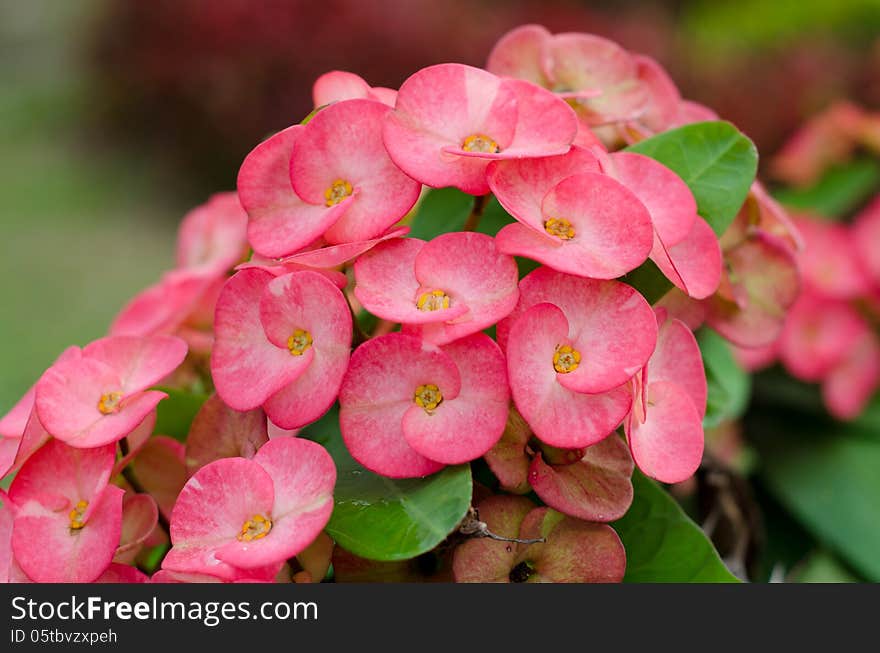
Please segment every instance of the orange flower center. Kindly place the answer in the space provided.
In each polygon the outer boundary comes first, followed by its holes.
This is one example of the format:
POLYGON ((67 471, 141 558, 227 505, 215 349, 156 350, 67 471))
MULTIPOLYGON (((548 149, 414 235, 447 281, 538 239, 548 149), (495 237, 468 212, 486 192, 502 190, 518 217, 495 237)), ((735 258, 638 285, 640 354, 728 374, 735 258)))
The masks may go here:
POLYGON ((268 518, 260 514, 256 514, 250 519, 245 521, 237 538, 240 541, 248 542, 265 537, 270 531, 272 527, 272 521, 268 518))
POLYGON ((462 149, 468 152, 489 153, 496 153, 500 152, 500 146, 491 138, 483 134, 474 134, 466 137, 462 144, 462 149))

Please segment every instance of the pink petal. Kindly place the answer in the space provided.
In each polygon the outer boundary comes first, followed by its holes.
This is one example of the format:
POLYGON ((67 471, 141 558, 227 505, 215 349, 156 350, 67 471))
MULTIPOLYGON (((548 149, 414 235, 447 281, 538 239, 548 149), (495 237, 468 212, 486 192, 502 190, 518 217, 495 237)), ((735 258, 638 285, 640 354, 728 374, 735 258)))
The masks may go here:
POLYGON ((832 369, 825 379, 822 386, 823 399, 830 412, 839 419, 848 420, 856 418, 863 410, 880 384, 880 345, 875 334, 869 331, 854 344, 841 364, 832 369))
POLYGON ((146 338, 127 336, 111 336, 94 341, 83 349, 83 355, 108 365, 118 376, 122 384, 118 389, 127 395, 147 388, 154 385, 173 371, 183 362, 187 352, 186 343, 181 339, 171 336, 155 336, 146 338))
POLYGON ((553 86, 547 74, 552 65, 546 49, 552 36, 542 25, 529 24, 521 26, 506 33, 494 46, 488 57, 486 69, 497 75, 527 80, 545 87, 553 86))
POLYGON ((344 180, 352 186, 353 194, 345 212, 325 233, 326 240, 332 244, 367 240, 378 237, 412 208, 420 194, 421 186, 394 165, 386 152, 382 138, 382 127, 385 116, 391 111, 390 107, 374 101, 357 99, 337 102, 319 112, 307 125, 294 144, 290 164, 291 181, 297 195, 310 204, 319 205, 325 203, 325 193, 338 180, 344 180))
POLYGON ((315 107, 321 107, 337 101, 359 98, 367 98, 370 90, 369 84, 361 77, 353 73, 343 71, 333 70, 320 76, 313 85, 312 94, 315 107))
POLYGON ((880 284, 880 257, 878 247, 880 240, 880 199, 876 198, 855 218, 853 225, 853 240, 860 263, 867 276, 876 284, 880 284))
POLYGON ((538 438, 550 445, 565 448, 586 447, 605 438, 615 429, 629 410, 632 400, 627 390, 621 387, 602 394, 590 395, 574 392, 560 385, 552 360, 557 346, 567 341, 569 325, 564 313, 552 304, 542 303, 532 307, 515 320, 511 327, 507 348, 508 371, 512 395, 517 408, 532 428, 538 438))
POLYGON ((654 349, 657 330, 656 318, 648 303, 630 286, 614 281, 600 281, 571 276, 542 266, 528 275, 520 283, 521 300, 511 316, 499 324, 497 330, 499 344, 506 346, 509 328, 517 316, 538 303, 549 302, 562 310, 568 322, 568 342, 580 351, 583 357, 577 371, 558 376, 559 383, 572 390, 585 393, 600 393, 622 385, 646 363, 654 349))
POLYGON ((184 444, 170 437, 159 435, 149 439, 134 459, 132 469, 136 477, 145 490, 153 496, 161 512, 167 516, 171 515, 176 500, 187 479, 184 444))
POLYGON ((854 299, 866 293, 869 287, 869 281, 863 270, 858 256, 852 256, 856 249, 856 240, 849 226, 810 218, 800 218, 796 223, 805 243, 805 249, 799 260, 804 282, 830 297, 841 299, 854 299))
POLYGON ((130 452, 116 461, 114 467, 112 477, 120 473, 143 447, 152 435, 157 419, 157 411, 153 411, 131 432, 126 437, 126 441, 130 452))
POLYGON ((409 324, 448 321, 461 317, 469 309, 463 297, 451 294, 450 308, 431 311, 421 311, 416 304, 421 293, 437 289, 446 290, 443 286, 422 287, 416 273, 416 262, 419 254, 425 246, 425 241, 411 238, 389 240, 375 247, 357 260, 354 267, 356 283, 354 293, 358 300, 368 311, 384 319, 409 324))
POLYGON ((110 564, 119 540, 121 528, 123 490, 114 486, 105 486, 99 494, 93 497, 89 507, 90 518, 82 528, 74 530, 70 528, 70 522, 67 512, 54 512, 33 500, 27 501, 17 512, 13 527, 12 546, 16 561, 24 572, 35 582, 70 583, 91 582, 103 573, 110 564))
POLYGON ((109 330, 110 336, 146 336, 173 333, 188 319, 216 281, 212 275, 207 275, 201 270, 178 270, 167 272, 159 282, 147 288, 131 299, 115 318, 109 330))
POLYGON ((506 426, 500 439, 484 456, 486 462, 495 476, 499 481, 502 488, 513 493, 522 494, 531 491, 527 479, 530 460, 526 452, 526 447, 532 435, 531 429, 516 409, 512 408, 509 412, 506 426))
POLYGON ((301 137, 305 127, 295 125, 280 132, 257 146, 245 159, 238 174, 237 185, 241 204, 248 213, 248 239, 255 251, 264 256, 279 257, 294 253, 320 236, 342 216, 350 202, 350 198, 329 208, 322 201, 319 205, 306 203, 296 195, 290 181, 289 167, 294 144, 301 137))
POLYGON ((681 96, 675 84, 662 66, 655 60, 647 56, 637 54, 633 56, 637 66, 639 79, 649 98, 646 110, 639 116, 638 121, 653 133, 664 131, 669 128, 679 115, 681 101, 681 96))
POLYGON ((702 419, 705 414, 707 395, 707 383, 700 349, 692 332, 684 323, 676 319, 662 321, 658 335, 656 348, 648 364, 648 383, 669 382, 677 385, 687 392, 702 419))
POLYGON ((578 120, 576 114, 566 102, 551 92, 530 82, 516 79, 506 79, 504 84, 513 90, 517 98, 517 120, 514 138, 508 147, 500 152, 500 157, 509 158, 538 157, 565 154, 569 149, 578 131, 578 120))
POLYGON ((696 471, 701 462, 704 444, 702 419, 685 389, 675 383, 662 381, 650 383, 647 388, 647 417, 644 423, 634 417, 627 421, 627 433, 634 461, 641 471, 653 478, 666 483, 676 483, 687 479, 696 471))
POLYGON ((240 203, 237 192, 215 193, 207 202, 189 212, 183 219, 178 231, 177 254, 177 267, 182 268, 196 269, 214 272, 221 274, 230 269, 243 258, 247 251, 247 215, 240 203))
POLYGON ((404 237, 409 231, 409 227, 403 226, 394 228, 379 237, 368 240, 354 242, 337 245, 332 245, 290 256, 280 262, 283 265, 294 263, 300 265, 317 268, 333 268, 357 258, 380 243, 393 238, 404 237))
POLYGON ((599 162, 595 155, 582 147, 572 147, 567 154, 546 157, 493 161, 487 170, 487 181, 492 191, 506 211, 523 224, 530 226, 540 233, 545 235, 541 207, 548 191, 568 176, 590 172, 600 172, 599 162))
POLYGON ((226 284, 218 300, 215 321, 216 340, 211 359, 212 376, 218 393, 225 403, 236 410, 250 410, 261 405, 276 392, 304 373, 314 355, 315 347, 306 349, 302 356, 292 356, 286 346, 280 348, 267 339, 260 317, 262 297, 270 281, 276 278, 271 274, 254 268, 237 272, 226 284))
POLYGON ((510 397, 507 382, 507 374, 504 356, 495 342, 485 334, 476 333, 441 348, 455 364, 461 377, 461 389, 456 399, 446 399, 430 413, 418 405, 412 404, 403 416, 403 434, 408 444, 425 457, 446 464, 464 463, 482 456, 500 439, 507 420, 510 397))
POLYGON ((650 158, 639 154, 627 152, 619 152, 610 155, 611 170, 604 170, 632 191, 647 208, 654 228, 662 241, 668 248, 687 238, 697 217, 697 207, 696 202, 689 188, 676 173, 660 163, 650 158))
POLYGON ((386 119, 383 133, 385 145, 391 158, 409 176, 431 187, 455 186, 467 193, 481 195, 489 191, 484 178, 488 159, 456 155, 449 151, 465 154, 461 148, 466 138, 473 135, 483 135, 495 141, 503 151, 513 141, 517 117, 516 91, 494 75, 483 70, 460 64, 440 64, 422 69, 408 78, 398 92, 395 108, 386 119))
POLYGON ((623 516, 632 503, 633 489, 630 478, 634 467, 628 448, 621 438, 612 435, 586 449, 582 460, 573 464, 553 466, 545 463, 540 453, 532 460, 529 473, 529 482, 539 498, 549 506, 568 515, 589 521, 604 522, 613 521, 623 516))
POLYGON ((202 406, 193 421, 185 443, 187 472, 191 475, 200 468, 215 460, 230 457, 253 458, 258 448, 268 441, 267 420, 263 411, 259 409, 244 412, 236 411, 228 406, 216 395, 212 395, 202 406))
POLYGON ((689 235, 682 241, 671 247, 666 247, 658 235, 650 256, 663 274, 679 288, 695 299, 704 299, 710 296, 717 290, 721 280, 723 262, 719 243, 712 228, 702 218, 697 217, 692 226, 689 235))
POLYGON ((112 563, 94 582, 99 583, 125 584, 146 583, 150 582, 150 578, 135 567, 125 564, 112 563))
POLYGON ((158 515, 158 508, 154 499, 148 494, 125 494, 122 506, 122 520, 120 540, 119 545, 114 555, 114 561, 132 564, 134 557, 141 545, 153 531, 157 525, 158 515))

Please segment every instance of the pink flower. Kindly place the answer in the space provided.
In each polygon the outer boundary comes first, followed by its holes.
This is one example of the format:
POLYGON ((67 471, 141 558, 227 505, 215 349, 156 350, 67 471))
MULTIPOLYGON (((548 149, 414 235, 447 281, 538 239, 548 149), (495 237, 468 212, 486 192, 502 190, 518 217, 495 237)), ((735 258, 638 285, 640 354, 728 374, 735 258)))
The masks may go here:
POLYGON ((865 273, 875 286, 880 286, 880 196, 878 196, 855 218, 853 226, 853 239, 859 261, 865 273))
POLYGON ((502 228, 497 236, 498 248, 505 253, 526 256, 562 272, 591 278, 612 279, 632 270, 646 260, 652 248, 654 232, 648 210, 635 194, 615 179, 602 173, 596 155, 574 146, 568 154, 551 158, 493 162, 488 171, 488 183, 501 204, 518 222, 502 228))
POLYGON ((27 576, 38 582, 89 582, 99 577, 110 564, 120 540, 123 490, 108 483, 114 462, 115 446, 107 445, 91 449, 74 448, 58 440, 51 440, 31 457, 18 473, 9 490, 9 497, 14 507, 12 547, 16 561, 27 576))
POLYGON ((318 112, 306 126, 297 125, 280 132, 255 148, 245 159, 238 176, 239 197, 249 216, 248 237, 255 251, 263 256, 282 257, 296 252, 322 236, 331 244, 368 240, 380 236, 412 208, 419 196, 420 186, 397 168, 387 154, 382 139, 382 125, 391 108, 370 100, 346 100, 334 103, 318 112))
POLYGON ((440 235, 429 242, 411 238, 386 241, 360 257, 354 265, 356 284, 354 294, 367 310, 382 318, 404 324, 406 332, 412 332, 435 344, 441 345, 489 327, 508 314, 516 304, 518 273, 514 258, 497 252, 494 238, 480 233, 459 232, 440 235))
POLYGON ((179 269, 199 270, 208 273, 222 274, 231 269, 242 260, 248 249, 247 238, 247 215, 241 206, 237 193, 228 192, 212 195, 208 201, 192 210, 184 216, 178 231, 177 252, 177 265, 179 269))
POLYGON ((218 300, 215 323, 216 340, 211 359, 211 369, 217 392, 226 404, 235 410, 244 411, 262 406, 270 419, 284 429, 298 428, 319 418, 334 402, 347 367, 352 335, 352 319, 345 299, 339 289, 319 273, 310 271, 294 272, 277 277, 258 269, 241 270, 227 282, 218 300))
POLYGON ((437 471, 445 465, 463 463, 481 456, 499 440, 506 422, 509 400, 504 358, 497 345, 486 334, 476 333, 439 348, 410 335, 392 333, 369 340, 355 351, 340 392, 340 426, 344 440, 353 457, 367 468, 382 475, 397 478, 423 476, 437 471))
POLYGON ((860 260, 857 244, 856 232, 847 225, 834 223, 814 217, 800 216, 796 220, 796 226, 803 238, 804 250, 799 259, 799 266, 804 284, 818 291, 827 297, 845 300, 855 299, 868 293, 871 285, 860 260))
POLYGON ((636 59, 616 43, 598 36, 579 33, 552 34, 540 25, 524 25, 509 32, 498 41, 489 56, 486 69, 496 74, 524 79, 557 92, 574 106, 579 118, 589 125, 598 125, 634 119, 645 111, 649 97, 640 78, 636 59))
POLYGON ((583 279, 540 268, 523 279, 520 285, 521 300, 513 314, 498 326, 499 341, 505 343, 512 396, 518 410, 540 440, 553 446, 565 448, 586 447, 603 439, 615 429, 630 409, 630 397, 624 385, 646 362, 654 349, 657 333, 657 324, 649 305, 633 288, 618 282, 583 279))
POLYGON ((336 471, 332 459, 319 444, 297 438, 282 438, 265 443, 252 459, 226 458, 212 462, 198 470, 184 486, 171 515, 171 538, 173 546, 163 561, 163 569, 174 572, 205 574, 227 580, 251 576, 272 578, 284 562, 307 547, 324 528, 332 511, 336 471))
POLYGON ((829 371, 822 384, 822 393, 823 399, 830 413, 839 419, 847 420, 856 418, 862 411, 880 385, 880 341, 874 332, 866 331, 856 340, 850 343, 850 347, 843 359, 829 371))
POLYGON ((353 99, 370 99, 392 107, 395 103, 397 93, 395 90, 383 87, 370 87, 366 81, 356 74, 344 71, 332 71, 322 75, 315 81, 312 93, 315 107, 320 107, 338 101, 353 99))
POLYGON ((624 425, 635 464, 648 476, 667 483, 680 482, 690 477, 698 468, 702 458, 704 443, 702 420, 706 410, 707 385, 700 350, 692 333, 685 324, 675 319, 668 319, 662 308, 658 313, 659 330, 656 349, 642 372, 633 379, 633 399, 632 410, 624 425))
POLYGON ((112 336, 95 341, 47 370, 36 386, 36 410, 42 424, 50 434, 75 447, 95 447, 120 440, 137 427, 166 395, 161 391, 147 390, 169 374, 183 362, 188 348, 182 340, 168 336, 148 337, 112 336))
POLYGON ((410 176, 431 187, 454 186, 467 193, 481 195, 489 191, 484 175, 490 160, 545 156, 566 153, 577 132, 577 120, 572 110, 560 99, 533 84, 519 80, 500 78, 484 70, 460 64, 441 64, 422 69, 407 79, 399 90, 394 111, 390 112, 384 125, 384 141, 391 158, 410 176))

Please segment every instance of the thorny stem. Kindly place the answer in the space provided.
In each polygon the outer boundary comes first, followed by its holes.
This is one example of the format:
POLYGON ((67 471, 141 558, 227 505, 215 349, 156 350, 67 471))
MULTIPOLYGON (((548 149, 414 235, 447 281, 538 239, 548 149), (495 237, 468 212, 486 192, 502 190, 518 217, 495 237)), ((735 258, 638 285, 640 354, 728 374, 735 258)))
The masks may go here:
MULTIPOLYGON (((141 494, 148 494, 148 491, 140 483, 137 479, 130 465, 127 464, 122 470, 122 475, 135 492, 141 494)), ((165 532, 170 538, 170 524, 159 508, 158 512, 157 523, 165 532)), ((126 438, 122 438, 119 442, 123 458, 128 455, 130 449, 126 438)))
POLYGON ((476 509, 471 507, 466 516, 458 528, 458 532, 464 535, 475 537, 484 537, 498 541, 518 543, 527 545, 546 542, 546 538, 538 538, 528 539, 514 538, 498 535, 490 531, 487 524, 479 520, 479 515, 476 509))
POLYGON ((474 203, 471 212, 466 221, 463 228, 463 231, 475 231, 477 228, 486 206, 488 195, 480 195, 474 197, 474 203))
POLYGON ((352 347, 355 348, 369 339, 369 337, 362 329, 348 293, 343 292, 352 317, 353 329, 353 342, 352 347))

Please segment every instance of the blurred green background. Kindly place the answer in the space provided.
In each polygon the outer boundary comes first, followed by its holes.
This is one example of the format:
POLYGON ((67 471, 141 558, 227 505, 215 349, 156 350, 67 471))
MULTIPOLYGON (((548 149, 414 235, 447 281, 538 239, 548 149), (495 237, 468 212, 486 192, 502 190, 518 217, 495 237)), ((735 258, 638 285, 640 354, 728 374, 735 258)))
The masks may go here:
MULTIPOLYGON (((4 413, 65 347, 98 338, 127 299, 172 265, 175 229, 184 212, 217 191, 232 189, 241 158, 265 135, 301 119, 310 108, 311 81, 333 68, 355 71, 376 85, 396 86, 418 67, 447 60, 482 65, 493 43, 508 29, 526 22, 541 22, 553 31, 588 31, 609 36, 628 48, 654 56, 668 68, 686 97, 708 104, 755 139, 765 161, 802 121, 837 98, 848 97, 876 110, 880 102, 880 0, 589 1, 567 0, 322 0, 262 0, 80 0, 73 2, 38 1, 0 3, 0 174, 0 414, 4 413)), ((820 546, 800 563, 800 579, 843 580, 851 573, 820 546)), ((780 514, 773 527, 800 529, 780 514)), ((759 497, 772 514, 774 504, 759 497)))

